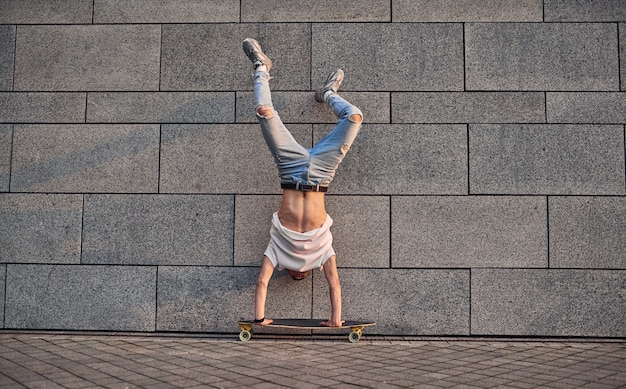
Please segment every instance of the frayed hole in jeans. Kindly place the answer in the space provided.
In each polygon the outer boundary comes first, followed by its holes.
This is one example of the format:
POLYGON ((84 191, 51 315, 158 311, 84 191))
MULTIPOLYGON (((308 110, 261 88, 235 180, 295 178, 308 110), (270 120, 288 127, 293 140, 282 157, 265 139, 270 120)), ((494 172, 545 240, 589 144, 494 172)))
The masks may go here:
POLYGON ((272 108, 268 106, 258 106, 256 112, 259 117, 261 117, 267 119, 268 119, 274 116, 272 108))

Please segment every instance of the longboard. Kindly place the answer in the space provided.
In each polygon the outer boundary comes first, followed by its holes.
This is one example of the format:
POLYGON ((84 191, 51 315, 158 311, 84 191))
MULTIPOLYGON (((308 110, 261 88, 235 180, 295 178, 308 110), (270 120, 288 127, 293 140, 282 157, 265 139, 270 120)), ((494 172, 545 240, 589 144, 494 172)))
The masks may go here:
POLYGON ((239 339, 244 342, 249 340, 252 336, 252 331, 253 327, 275 328, 312 330, 342 330, 351 329, 348 338, 350 342, 355 343, 360 340, 362 332, 365 327, 375 326, 376 322, 364 321, 346 321, 342 327, 326 327, 319 324, 324 320, 318 319, 274 319, 272 325, 262 326, 261 324, 250 321, 239 321, 238 324, 240 330, 239 339))

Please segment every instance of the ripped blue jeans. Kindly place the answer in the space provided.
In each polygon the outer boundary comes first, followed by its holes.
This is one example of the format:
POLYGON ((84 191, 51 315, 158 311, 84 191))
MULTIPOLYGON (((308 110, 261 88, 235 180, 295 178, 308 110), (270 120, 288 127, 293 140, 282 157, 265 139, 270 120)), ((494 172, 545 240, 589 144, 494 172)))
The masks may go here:
POLYGON ((315 144, 313 148, 308 149, 299 144, 282 122, 278 114, 273 107, 269 83, 270 76, 267 72, 257 71, 254 77, 254 89, 257 114, 264 138, 275 160, 279 173, 281 184, 295 184, 327 187, 333 179, 337 168, 343 159, 358 134, 362 123, 349 119, 353 115, 360 115, 362 121, 362 112, 355 106, 351 104, 335 93, 331 93, 326 100, 326 104, 339 120, 328 135, 315 144), (259 113, 259 107, 268 107, 272 110, 263 113, 259 113))

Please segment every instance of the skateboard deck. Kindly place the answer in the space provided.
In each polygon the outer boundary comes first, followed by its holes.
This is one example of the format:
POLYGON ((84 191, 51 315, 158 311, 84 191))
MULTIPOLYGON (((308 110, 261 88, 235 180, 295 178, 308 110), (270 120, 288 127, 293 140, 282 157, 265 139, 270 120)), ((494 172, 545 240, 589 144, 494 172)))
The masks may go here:
POLYGON ((238 324, 240 330, 239 339, 244 342, 249 340, 252 336, 252 327, 275 328, 295 329, 310 330, 321 330, 340 331, 349 329, 350 331, 348 338, 350 342, 355 343, 360 340, 362 332, 365 327, 375 326, 376 322, 364 321, 346 321, 342 327, 328 327, 320 325, 320 323, 325 320, 320 319, 274 319, 272 324, 267 326, 262 326, 261 324, 250 321, 239 321, 238 324))

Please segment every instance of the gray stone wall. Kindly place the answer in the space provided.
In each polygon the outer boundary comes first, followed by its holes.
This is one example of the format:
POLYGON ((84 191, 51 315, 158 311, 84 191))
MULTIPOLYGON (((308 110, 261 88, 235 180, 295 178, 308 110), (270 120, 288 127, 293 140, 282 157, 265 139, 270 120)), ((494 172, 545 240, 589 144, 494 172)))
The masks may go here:
MULTIPOLYGON (((280 201, 279 180, 254 116, 250 63, 240 48, 244 37, 257 37, 275 63, 272 82, 275 106, 298 141, 309 147, 331 129, 335 118, 313 101, 313 92, 333 68, 345 69, 344 96, 364 110, 364 127, 339 170, 327 197, 342 280, 345 319, 369 318, 380 323, 371 333, 403 335, 469 335, 626 337, 626 6, 623 0, 586 1, 536 0, 459 1, 453 0, 237 1, 7 0, 0 2, 0 325, 1 329, 236 332, 235 320, 253 316, 254 286, 271 219, 280 201)), ((330 308, 326 282, 319 271, 303 282, 292 282, 283 272, 276 272, 270 285, 267 312, 270 317, 326 317, 330 308)))

